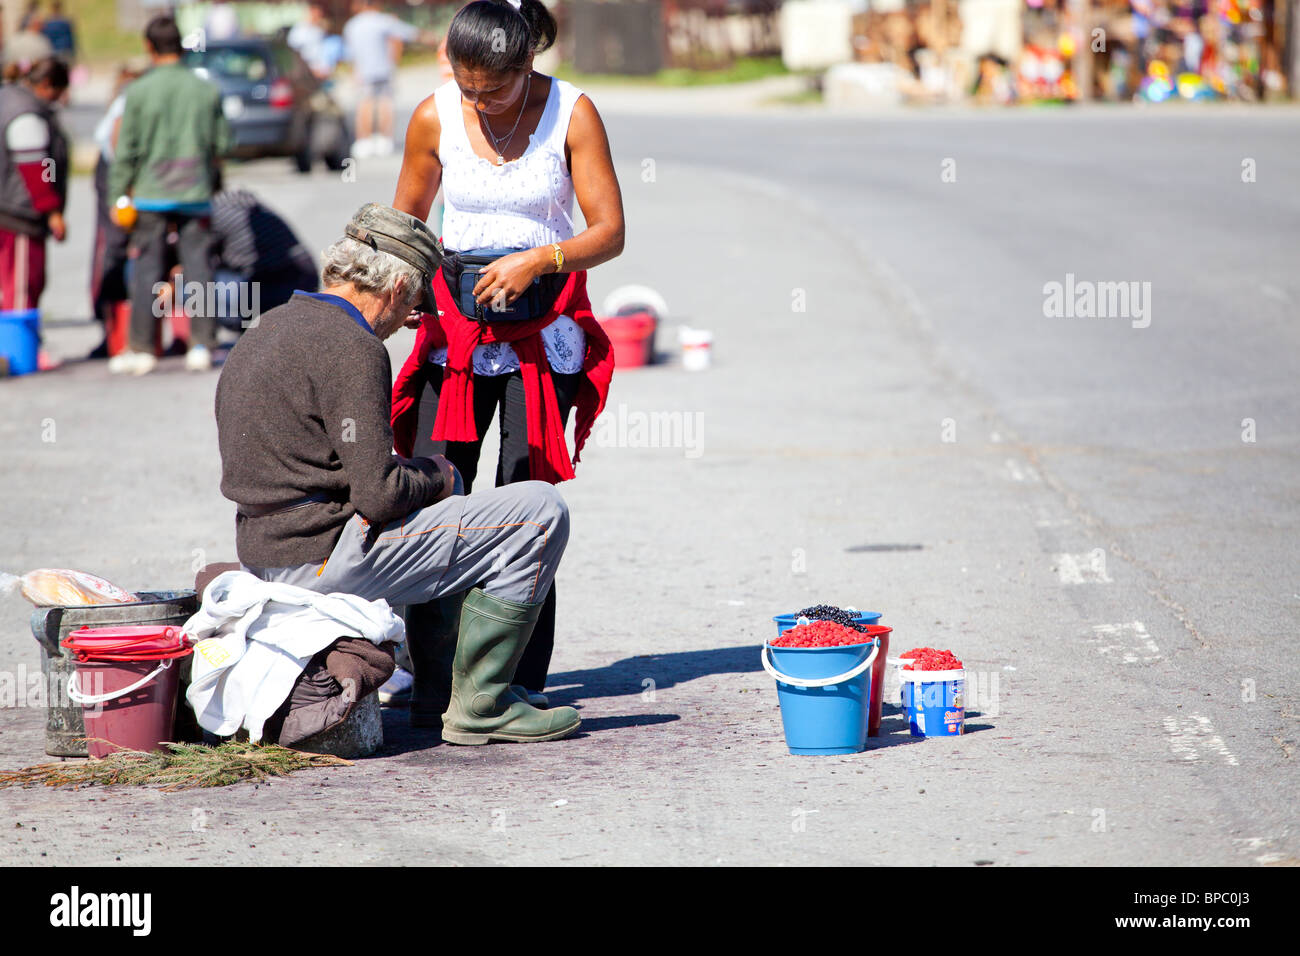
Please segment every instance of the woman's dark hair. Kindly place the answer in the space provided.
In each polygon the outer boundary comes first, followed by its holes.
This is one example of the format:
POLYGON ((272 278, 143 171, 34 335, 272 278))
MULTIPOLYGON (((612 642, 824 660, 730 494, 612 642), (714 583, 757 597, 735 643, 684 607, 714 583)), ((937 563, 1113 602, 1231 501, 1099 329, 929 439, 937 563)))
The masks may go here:
POLYGON ((57 57, 51 56, 35 62, 24 78, 29 85, 34 87, 43 83, 47 83, 56 91, 66 90, 69 85, 69 71, 67 65, 57 57))
POLYGON ((523 0, 518 10, 507 0, 473 0, 457 12, 448 29, 446 44, 448 57, 457 66, 495 73, 515 72, 524 68, 530 54, 539 53, 551 47, 557 35, 557 21, 540 0, 523 0))
POLYGON ((180 32, 175 20, 171 16, 159 15, 154 17, 147 23, 144 33, 146 40, 155 54, 162 55, 182 54, 183 50, 180 32))

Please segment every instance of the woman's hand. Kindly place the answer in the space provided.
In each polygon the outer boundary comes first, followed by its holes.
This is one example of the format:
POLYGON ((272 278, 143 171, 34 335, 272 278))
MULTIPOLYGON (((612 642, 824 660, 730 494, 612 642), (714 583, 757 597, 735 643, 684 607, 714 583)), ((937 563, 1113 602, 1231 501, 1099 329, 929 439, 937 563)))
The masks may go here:
POLYGON ((494 308, 501 309, 517 300, 536 278, 548 271, 553 271, 554 261, 543 256, 547 249, 536 248, 506 255, 492 263, 481 273, 473 291, 478 303, 488 309, 494 308))

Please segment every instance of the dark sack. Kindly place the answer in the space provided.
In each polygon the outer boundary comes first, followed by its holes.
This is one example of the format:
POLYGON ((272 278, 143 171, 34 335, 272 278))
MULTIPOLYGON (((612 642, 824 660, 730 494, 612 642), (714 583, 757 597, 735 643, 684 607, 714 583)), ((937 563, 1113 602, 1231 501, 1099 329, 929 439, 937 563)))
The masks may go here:
POLYGON ((483 306, 476 301, 473 291, 483 270, 497 259, 523 249, 476 249, 462 252, 448 252, 442 260, 443 274, 459 310, 464 316, 484 322, 513 321, 529 321, 546 315, 553 307, 568 278, 565 273, 553 273, 537 277, 517 300, 500 310, 493 309, 490 302, 483 306))

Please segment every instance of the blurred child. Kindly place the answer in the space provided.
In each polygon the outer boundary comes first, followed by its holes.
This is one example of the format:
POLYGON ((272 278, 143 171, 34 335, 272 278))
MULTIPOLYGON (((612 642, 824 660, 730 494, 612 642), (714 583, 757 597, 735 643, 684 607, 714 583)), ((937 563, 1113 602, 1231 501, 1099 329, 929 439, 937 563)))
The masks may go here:
MULTIPOLYGON (((50 235, 60 242, 67 236, 63 215, 70 169, 67 140, 56 119, 53 106, 65 95, 69 80, 67 65, 51 56, 37 62, 23 77, 0 88, 0 215, 0 308, 7 310, 36 309, 45 286, 45 242, 50 235)), ((51 368, 54 364, 42 353, 38 367, 51 368)))

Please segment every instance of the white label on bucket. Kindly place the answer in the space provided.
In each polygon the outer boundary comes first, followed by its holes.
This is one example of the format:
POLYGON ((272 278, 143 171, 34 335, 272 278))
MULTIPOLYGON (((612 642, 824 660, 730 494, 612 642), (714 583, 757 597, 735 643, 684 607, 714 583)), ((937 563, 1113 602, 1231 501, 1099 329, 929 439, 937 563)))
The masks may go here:
POLYGON ((1064 584, 1105 583, 1113 583, 1106 570, 1105 553, 1103 549, 1098 548, 1082 554, 1056 554, 1054 558, 1060 582, 1064 584))
POLYGON ((1094 636, 1089 642, 1096 644, 1099 654, 1121 663, 1152 663, 1162 659, 1159 649, 1141 622, 1134 622, 1093 626, 1094 636))
POLYGON ((1228 749, 1208 718, 1197 714, 1164 717, 1163 723, 1172 751, 1183 760, 1196 761, 1203 754, 1220 757, 1228 765, 1235 766, 1239 764, 1238 760, 1228 749))

